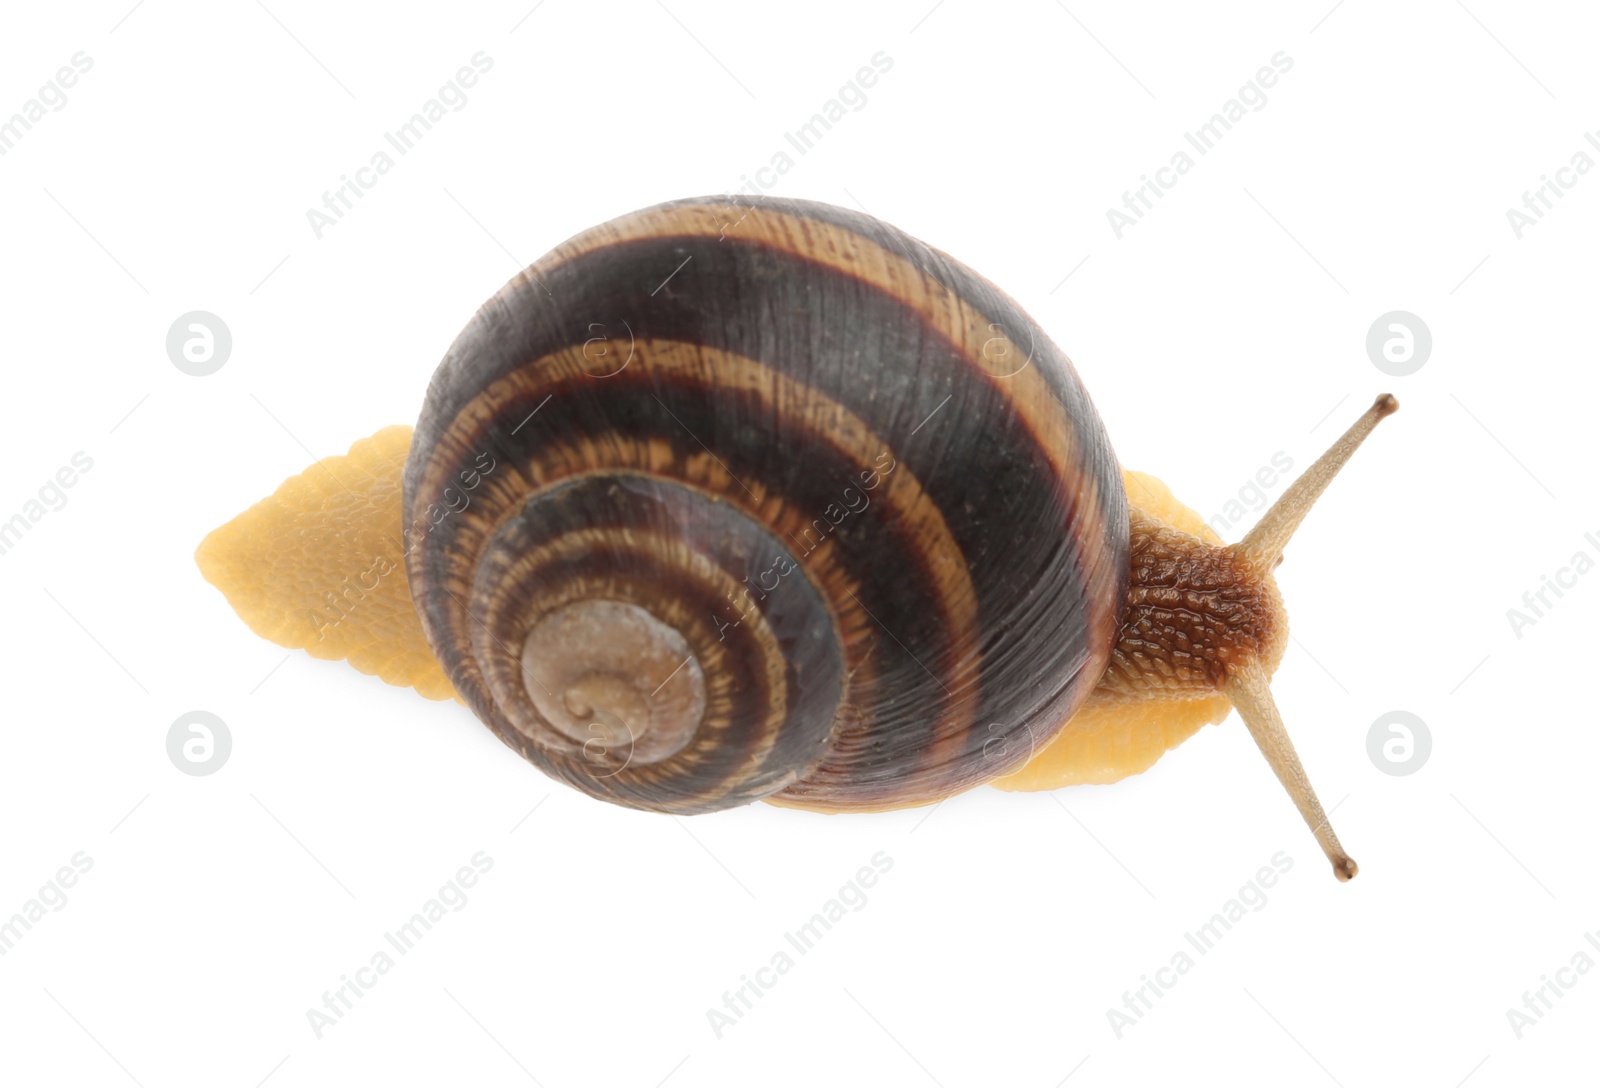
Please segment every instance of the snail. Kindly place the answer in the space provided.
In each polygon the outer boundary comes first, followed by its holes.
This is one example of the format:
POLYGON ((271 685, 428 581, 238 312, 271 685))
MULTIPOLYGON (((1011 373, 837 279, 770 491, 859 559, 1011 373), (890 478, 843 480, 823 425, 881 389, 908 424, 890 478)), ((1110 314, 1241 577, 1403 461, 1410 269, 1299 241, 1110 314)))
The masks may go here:
POLYGON ((469 707, 501 740, 549 775, 604 801, 662 813, 698 814, 759 800, 830 813, 927 805, 984 783, 1030 791, 1137 774, 1202 726, 1237 711, 1342 880, 1356 873, 1307 778, 1267 686, 1287 644, 1287 622, 1272 571, 1314 501, 1396 401, 1385 394, 1234 545, 1225 543, 1156 479, 1123 469, 1072 363, 1013 300, 961 263, 875 218, 818 202, 746 196, 679 200, 628 214, 576 235, 510 281, 473 316, 437 367, 415 428, 391 427, 314 466, 206 538, 195 555, 202 572, 260 636, 469 707))

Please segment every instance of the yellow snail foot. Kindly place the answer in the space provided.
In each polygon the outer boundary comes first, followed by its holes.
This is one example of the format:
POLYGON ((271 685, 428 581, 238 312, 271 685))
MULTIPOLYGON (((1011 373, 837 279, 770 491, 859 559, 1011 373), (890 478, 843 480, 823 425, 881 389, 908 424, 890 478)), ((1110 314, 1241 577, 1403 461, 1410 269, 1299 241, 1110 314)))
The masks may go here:
POLYGON ((303 649, 316 658, 347 661, 358 670, 397 686, 410 686, 429 699, 458 698, 427 643, 408 587, 402 541, 402 475, 413 432, 409 426, 391 426, 355 443, 347 455, 326 458, 283 483, 275 493, 207 535, 194 557, 204 577, 221 591, 233 609, 255 633, 286 648, 303 649))

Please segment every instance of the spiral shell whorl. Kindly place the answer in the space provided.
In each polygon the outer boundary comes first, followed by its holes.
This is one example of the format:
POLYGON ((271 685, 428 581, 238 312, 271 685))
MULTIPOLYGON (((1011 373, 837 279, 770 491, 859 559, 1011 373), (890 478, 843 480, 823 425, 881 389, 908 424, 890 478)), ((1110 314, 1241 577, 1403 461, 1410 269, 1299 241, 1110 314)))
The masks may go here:
POLYGON ((747 802, 785 788, 822 757, 841 691, 839 640, 821 600, 803 576, 784 579, 767 595, 746 594, 740 579, 748 562, 787 559, 787 553, 764 529, 725 503, 672 482, 638 474, 583 475, 535 495, 494 533, 478 558, 471 600, 483 603, 471 648, 496 712, 512 728, 502 736, 553 775, 619 803, 686 813, 747 802))
POLYGON ((561 246, 493 297, 456 341, 431 386, 405 476, 411 588, 431 644, 458 691, 502 739, 548 772, 606 800, 672 812, 704 811, 767 796, 802 806, 847 811, 937 800, 1008 770, 1053 735, 1103 672, 1126 578, 1127 518, 1115 457, 1069 363, 1015 304, 963 266, 868 217, 798 201, 707 200, 662 205, 605 224, 561 246), (661 660, 686 646, 682 672, 661 676, 661 660))

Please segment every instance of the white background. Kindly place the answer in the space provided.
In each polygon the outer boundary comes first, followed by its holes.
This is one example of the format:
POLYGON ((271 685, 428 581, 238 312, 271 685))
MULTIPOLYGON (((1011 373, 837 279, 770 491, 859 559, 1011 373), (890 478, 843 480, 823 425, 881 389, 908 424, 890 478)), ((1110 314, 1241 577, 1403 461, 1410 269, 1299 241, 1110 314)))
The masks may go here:
POLYGON ((1588 574, 1519 638, 1506 613, 1600 534, 1592 477, 1598 171, 1518 238, 1505 215, 1600 129, 1592 11, 1505 1, 1203 5, 1031 0, 757 5, 694 0, 353 6, 127 1, 8 7, 0 40, 0 116, 10 114, 82 49, 94 68, 0 160, 4 375, 0 521, 16 513, 79 450, 94 466, 0 563, 7 693, 0 785, 0 917, 19 909, 79 850, 94 866, 0 961, 0 1069, 15 1083, 183 1085, 735 1085, 1471 1084, 1592 1083, 1600 970, 1585 976, 1519 1040, 1506 1015, 1600 931, 1592 664, 1600 574, 1588 574), (429 374, 460 326, 512 273, 579 229, 662 199, 730 191, 782 149, 797 160, 770 192, 861 207, 962 259, 1013 294, 1074 360, 1126 465, 1154 472, 1210 517, 1281 450, 1301 469, 1381 390, 1402 401, 1304 526, 1278 573, 1296 634, 1274 689, 1309 771, 1362 875, 1340 886, 1235 717, 1123 784, 1024 796, 981 788, 934 809, 834 819, 761 805, 681 822, 610 807, 548 782, 464 711, 256 639, 191 562, 200 537, 318 458, 418 411, 429 374), (480 49, 494 68, 343 221, 317 240, 304 215, 480 49), (478 850, 495 865, 453 913, 319 1041, 305 1016, 478 850), (1295 63, 1253 111, 1119 241, 1105 215, 1281 50, 1295 63), (1295 864, 1268 897, 1121 1039, 1106 1016, 1280 850, 1295 864), (880 850, 894 868, 720 1040, 706 1016, 880 850), (167 327, 189 310, 212 310, 233 330, 233 356, 213 377, 186 377, 165 355, 167 327), (1434 738, 1431 760, 1409 778, 1382 774, 1366 754, 1368 726, 1392 709, 1420 714, 1434 738), (229 723, 234 752, 213 777, 180 775, 165 754, 168 725, 199 708, 229 723), (1427 321, 1435 349, 1413 377, 1380 374, 1364 349, 1374 318, 1401 308, 1427 321), (894 66, 806 156, 784 141, 881 50, 894 66))

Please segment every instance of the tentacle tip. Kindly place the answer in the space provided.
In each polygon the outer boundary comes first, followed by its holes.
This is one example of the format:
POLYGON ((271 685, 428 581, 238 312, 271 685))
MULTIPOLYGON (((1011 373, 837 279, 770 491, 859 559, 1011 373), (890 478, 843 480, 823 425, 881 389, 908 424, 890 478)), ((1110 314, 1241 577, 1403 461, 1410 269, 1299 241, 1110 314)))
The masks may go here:
POLYGON ((1355 877, 1359 870, 1354 860, 1347 856, 1342 856, 1333 860, 1333 867, 1335 875, 1341 883, 1349 881, 1355 877))
POLYGON ((1389 416, 1398 410, 1399 402, 1394 395, 1386 393, 1378 396, 1373 405, 1373 410, 1378 414, 1380 418, 1389 416))

